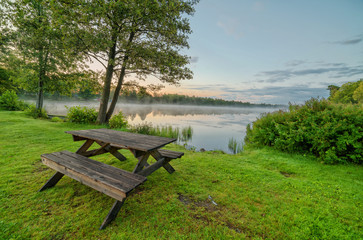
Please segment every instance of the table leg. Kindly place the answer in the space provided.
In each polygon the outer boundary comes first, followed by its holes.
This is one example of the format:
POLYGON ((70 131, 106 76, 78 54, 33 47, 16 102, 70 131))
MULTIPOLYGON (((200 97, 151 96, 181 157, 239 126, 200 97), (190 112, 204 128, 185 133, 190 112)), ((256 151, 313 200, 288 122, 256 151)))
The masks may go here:
POLYGON ((93 156, 103 154, 108 152, 112 154, 114 156, 121 161, 127 160, 125 159, 127 158, 120 153, 119 153, 117 148, 112 147, 109 143, 105 143, 100 141, 90 140, 92 139, 87 139, 86 142, 75 152, 78 154, 89 157, 89 156, 93 156), (95 149, 93 150, 87 151, 92 145, 95 141, 100 147, 99 149, 95 149))
POLYGON ((121 161, 125 161, 127 158, 119 152, 118 153, 118 149, 108 145, 108 146, 105 147, 105 150, 112 154, 115 157, 119 160, 121 161))
POLYGON ((43 186, 40 190, 39 188, 39 192, 44 190, 48 188, 50 188, 57 184, 60 179, 64 176, 64 174, 59 172, 56 172, 43 186))
POLYGON ((76 153, 81 155, 87 152, 87 151, 95 141, 90 139, 87 139, 85 143, 76 151, 76 153))
POLYGON ((150 155, 151 154, 147 153, 137 158, 139 159, 139 160, 136 166, 133 171, 133 173, 137 173, 141 171, 146 165, 148 165, 147 161, 150 155))
POLYGON ((122 201, 120 201, 116 200, 113 206, 104 220, 102 224, 99 229, 101 230, 103 229, 111 222, 115 219, 122 206, 126 199, 125 197, 122 201))

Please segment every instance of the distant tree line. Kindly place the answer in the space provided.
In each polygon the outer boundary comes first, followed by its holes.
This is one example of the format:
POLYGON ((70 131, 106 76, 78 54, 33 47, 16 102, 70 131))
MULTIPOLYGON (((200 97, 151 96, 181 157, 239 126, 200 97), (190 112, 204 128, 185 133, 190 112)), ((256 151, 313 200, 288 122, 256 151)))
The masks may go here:
MULTIPOLYGON (((280 105, 261 103, 257 104, 248 102, 234 101, 230 101, 222 99, 211 98, 205 97, 189 96, 176 94, 152 94, 145 88, 141 86, 140 91, 135 90, 129 91, 123 91, 118 98, 119 102, 126 103, 151 104, 166 104, 189 105, 218 106, 239 107, 285 107, 284 105, 280 105)), ((61 100, 100 100, 100 94, 93 93, 88 89, 82 91, 80 90, 75 92, 70 96, 62 95, 57 92, 53 94, 45 94, 46 99, 61 100)), ((21 91, 21 96, 24 98, 34 98, 35 94, 23 91, 21 91)), ((112 90, 111 95, 115 94, 112 90)))
POLYGON ((226 100, 213 98, 203 97, 190 96, 175 94, 166 94, 151 96, 153 95, 141 95, 136 92, 132 92, 128 95, 121 95, 120 98, 125 102, 147 103, 150 104, 174 104, 193 105, 216 106, 242 107, 280 107, 284 105, 276 105, 263 103, 259 104, 254 104, 249 102, 233 101, 226 100))

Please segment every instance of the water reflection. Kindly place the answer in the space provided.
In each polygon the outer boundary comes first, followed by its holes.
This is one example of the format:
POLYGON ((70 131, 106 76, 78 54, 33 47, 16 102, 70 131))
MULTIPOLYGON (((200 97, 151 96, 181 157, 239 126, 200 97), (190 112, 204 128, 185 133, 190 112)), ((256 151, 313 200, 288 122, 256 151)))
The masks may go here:
MULTIPOLYGON (((128 104, 116 104, 115 114, 122 111, 131 124, 139 124, 150 123, 154 126, 165 126, 170 125, 176 128, 182 129, 190 126, 193 130, 192 138, 187 141, 187 145, 193 146, 198 150, 202 148, 209 150, 220 150, 231 153, 228 147, 229 142, 231 138, 235 139, 237 142, 242 143, 244 138, 247 124, 254 122, 261 113, 270 112, 277 110, 272 108, 255 108, 251 107, 247 108, 217 107, 193 106, 169 105, 150 105, 128 104)), ((97 101, 83 102, 67 102, 45 101, 44 105, 49 114, 60 115, 66 115, 67 111, 65 107, 80 106, 94 107, 98 110, 99 104, 97 101)))

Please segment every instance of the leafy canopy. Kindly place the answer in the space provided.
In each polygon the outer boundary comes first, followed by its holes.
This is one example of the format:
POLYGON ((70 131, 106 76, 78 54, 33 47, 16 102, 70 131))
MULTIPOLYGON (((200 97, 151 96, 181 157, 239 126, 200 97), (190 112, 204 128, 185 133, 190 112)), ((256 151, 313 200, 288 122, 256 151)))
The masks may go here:
POLYGON ((340 103, 347 104, 352 103, 354 104, 359 103, 363 103, 363 79, 360 80, 356 82, 349 82, 344 84, 339 88, 333 92, 329 99, 330 100, 335 103, 340 103))

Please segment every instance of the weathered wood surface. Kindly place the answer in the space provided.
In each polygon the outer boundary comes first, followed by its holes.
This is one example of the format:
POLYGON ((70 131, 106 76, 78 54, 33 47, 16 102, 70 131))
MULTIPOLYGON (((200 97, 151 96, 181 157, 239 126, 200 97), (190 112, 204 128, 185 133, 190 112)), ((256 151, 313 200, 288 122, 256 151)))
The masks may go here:
POLYGON ((177 139, 137 134, 105 129, 94 129, 90 130, 70 131, 65 132, 73 135, 73 141, 85 141, 76 153, 65 151, 48 154, 44 154, 41 156, 43 163, 58 172, 39 190, 41 191, 53 186, 65 175, 66 175, 117 200, 99 229, 105 228, 109 223, 115 219, 129 192, 145 181, 147 176, 161 167, 164 167, 170 174, 176 170, 168 163, 173 159, 180 158, 185 154, 183 152, 179 152, 161 149, 160 148, 176 140, 177 139), (117 151, 120 149, 129 149, 138 160, 133 173, 128 172, 88 158, 85 156, 93 156, 109 152, 123 162, 126 158, 122 154, 117 151), (150 165, 147 161, 150 155, 156 159, 156 162, 150 165), (100 148, 92 150, 87 150, 95 143, 99 144, 100 148))
POLYGON ((92 129, 90 130, 66 131, 66 133, 74 135, 73 136, 74 141, 78 141, 88 139, 110 143, 112 147, 120 148, 133 149, 145 152, 148 152, 162 147, 177 140, 174 138, 170 138, 138 134, 119 131, 107 129, 92 129))
POLYGON ((151 165, 145 166, 145 168, 141 168, 137 169, 134 170, 134 173, 136 173, 140 175, 145 176, 145 177, 151 174, 155 171, 159 169, 161 167, 166 163, 166 158, 161 158, 156 162, 151 165))
POLYGON ((159 149, 160 150, 155 150, 151 152, 151 154, 157 161, 151 165, 144 165, 144 168, 140 167, 136 167, 133 172, 143 176, 148 176, 161 167, 164 167, 169 173, 173 173, 175 170, 169 163, 171 159, 181 158, 184 154, 183 152, 179 152, 167 150, 159 149))
POLYGON ((160 149, 157 151, 164 157, 172 159, 181 158, 184 154, 183 152, 171 151, 172 150, 160 149))
POLYGON ((126 199, 125 199, 121 201, 116 200, 113 206, 104 220, 102 224, 99 229, 100 230, 104 229, 106 226, 116 218, 118 213, 120 210, 126 199))
POLYGON ((75 153, 72 153, 67 151, 58 152, 49 154, 43 154, 41 157, 44 164, 57 171, 72 178, 105 194, 122 202, 129 192, 146 180, 147 179, 143 176, 128 172, 88 158, 75 153))
POLYGON ((55 186, 64 175, 64 174, 60 172, 56 172, 42 187, 39 191, 39 192, 51 187, 55 186))
MULTIPOLYGON (((157 164, 160 160, 163 160, 163 162, 161 166, 171 174, 176 170, 169 164, 169 162, 172 159, 164 156, 160 152, 159 150, 152 151, 151 154, 154 158, 157 159, 157 164), (165 160, 163 160, 164 158, 165 160)), ((168 150, 164 151, 165 154, 168 150)))

